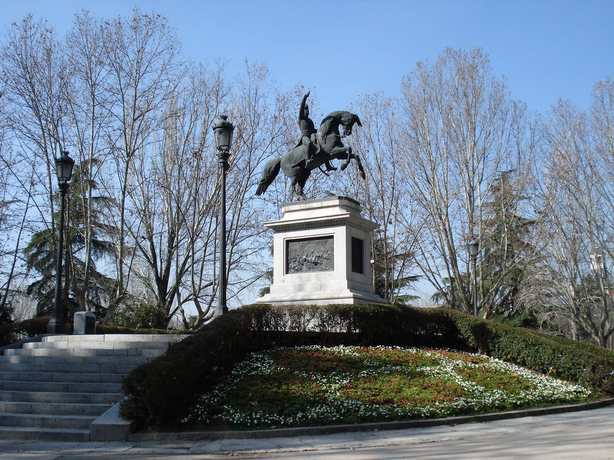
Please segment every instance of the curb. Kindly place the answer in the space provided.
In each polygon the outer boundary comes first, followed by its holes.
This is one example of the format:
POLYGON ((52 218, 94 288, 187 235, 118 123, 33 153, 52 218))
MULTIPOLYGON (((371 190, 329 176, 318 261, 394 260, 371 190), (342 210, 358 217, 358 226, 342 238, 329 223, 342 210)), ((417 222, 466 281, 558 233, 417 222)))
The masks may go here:
POLYGON ((195 441, 229 439, 256 439, 280 437, 307 436, 367 431, 393 430, 473 423, 479 423, 532 416, 537 416, 595 409, 614 405, 614 397, 586 403, 563 405, 549 407, 471 415, 429 419, 351 424, 268 429, 256 430, 241 430, 166 432, 151 432, 135 433, 128 436, 128 441, 195 441))

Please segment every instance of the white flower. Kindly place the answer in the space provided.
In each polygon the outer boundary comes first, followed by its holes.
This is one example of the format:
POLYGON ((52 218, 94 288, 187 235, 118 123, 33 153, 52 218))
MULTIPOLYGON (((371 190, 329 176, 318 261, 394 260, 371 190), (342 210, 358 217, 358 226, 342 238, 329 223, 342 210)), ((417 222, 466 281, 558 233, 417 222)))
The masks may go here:
POLYGON ((386 420, 425 417, 441 417, 469 412, 476 412, 552 402, 581 400, 591 395, 590 390, 582 386, 568 383, 486 356, 456 352, 457 360, 436 351, 396 347, 369 347, 368 350, 381 352, 392 351, 410 354, 436 364, 413 367, 409 365, 395 365, 381 361, 360 347, 337 346, 333 347, 307 346, 292 348, 284 348, 254 353, 236 366, 226 380, 199 398, 187 417, 181 422, 202 424, 219 423, 243 426, 284 426, 335 423, 346 420, 386 420), (378 377, 384 375, 405 375, 410 380, 415 374, 435 377, 449 383, 458 385, 466 394, 451 401, 436 401, 421 407, 409 405, 375 404, 349 398, 344 392, 356 380, 378 377), (285 414, 267 412, 257 407, 235 407, 235 402, 229 399, 230 392, 238 388, 243 378, 250 376, 284 376, 297 377, 317 384, 324 396, 322 401, 315 400, 295 410, 284 408, 285 414), (287 369, 274 360, 273 354, 283 353, 322 352, 338 356, 360 359, 363 367, 354 372, 344 371, 342 367, 327 372, 304 369, 287 369), (462 376, 463 368, 484 373, 497 372, 519 377, 531 387, 514 393, 504 389, 488 389, 462 376))

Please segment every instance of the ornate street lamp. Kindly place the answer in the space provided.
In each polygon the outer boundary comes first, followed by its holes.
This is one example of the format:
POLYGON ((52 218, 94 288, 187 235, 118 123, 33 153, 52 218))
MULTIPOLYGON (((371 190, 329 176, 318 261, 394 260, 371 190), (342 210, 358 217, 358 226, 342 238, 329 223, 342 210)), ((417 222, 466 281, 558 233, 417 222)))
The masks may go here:
POLYGON ((228 169, 228 161, 231 146, 234 127, 232 123, 228 121, 226 115, 220 115, 213 128, 217 149, 218 161, 220 176, 220 196, 218 226, 219 255, 218 292, 218 309, 216 315, 222 315, 227 309, 227 305, 226 296, 227 292, 226 265, 226 173, 228 169))
POLYGON ((595 252, 590 255, 591 268, 595 275, 598 279, 601 293, 604 311, 608 311, 608 291, 606 291, 605 282, 606 282, 607 274, 605 263, 604 254, 595 252))
POLYGON ((55 159, 55 164, 57 177, 60 190, 60 220, 58 230, 58 237, 56 261, 56 280, 55 293, 54 314, 48 324, 48 332, 54 334, 60 334, 64 332, 64 306, 62 298, 62 262, 64 249, 63 248, 64 238, 65 208, 66 196, 72 174, 72 170, 74 165, 74 160, 70 158, 67 151, 63 151, 61 156, 55 159))
POLYGON ((594 273, 600 277, 602 277, 605 270, 605 266, 604 261, 603 254, 594 252, 596 253, 590 253, 591 268, 594 273))
POLYGON ((472 299, 474 314, 476 317, 478 314, 478 306, 477 283, 477 258, 479 250, 479 240, 476 238, 472 238, 467 244, 468 251, 471 259, 472 285, 472 299))

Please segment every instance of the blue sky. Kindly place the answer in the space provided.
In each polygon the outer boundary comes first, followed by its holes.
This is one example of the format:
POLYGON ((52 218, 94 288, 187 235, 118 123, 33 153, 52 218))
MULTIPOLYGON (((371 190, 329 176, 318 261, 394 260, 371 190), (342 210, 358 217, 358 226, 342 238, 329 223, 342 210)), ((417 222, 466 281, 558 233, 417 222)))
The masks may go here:
POLYGON ((141 1, 117 0, 91 1, 62 0, 4 0, 0 20, 2 30, 28 13, 45 18, 60 32, 67 29, 76 10, 87 9, 99 16, 127 15, 134 6, 144 11, 155 11, 167 17, 174 28, 188 57, 203 61, 224 60, 231 72, 238 72, 245 59, 269 65, 274 82, 285 89, 300 83, 311 89, 323 111, 340 109, 362 93, 381 92, 391 96, 398 95, 401 77, 410 72, 418 60, 433 60, 446 47, 468 48, 481 47, 489 54, 495 73, 505 76, 513 96, 526 102, 531 110, 545 111, 560 97, 567 98, 585 109, 589 105, 591 87, 598 80, 614 75, 612 53, 614 42, 614 1, 506 1, 385 1, 381 0, 327 1, 232 1, 161 0, 141 1))
MULTIPOLYGON (((361 94, 379 92, 392 96, 398 95, 402 77, 410 72, 420 60, 434 60, 446 47, 465 48, 483 48, 490 56, 494 72, 505 77, 513 97, 526 102, 532 111, 546 112, 558 98, 567 98, 582 108, 588 108, 594 83, 609 76, 614 78, 614 1, 522 0, 467 0, 463 1, 441 0, 339 0, 309 1, 155 0, 145 1, 123 0, 4 0, 1 5, 0 26, 4 34, 9 25, 29 13, 48 20, 60 34, 69 29, 74 13, 85 8, 100 17, 128 15, 135 6, 144 12, 156 12, 168 18, 189 58, 205 62, 223 60, 231 73, 239 74, 245 60, 267 65, 275 83, 283 90, 301 84, 310 89, 322 112, 343 109, 361 94)), ((432 290, 422 286, 416 286, 422 295, 432 290)))

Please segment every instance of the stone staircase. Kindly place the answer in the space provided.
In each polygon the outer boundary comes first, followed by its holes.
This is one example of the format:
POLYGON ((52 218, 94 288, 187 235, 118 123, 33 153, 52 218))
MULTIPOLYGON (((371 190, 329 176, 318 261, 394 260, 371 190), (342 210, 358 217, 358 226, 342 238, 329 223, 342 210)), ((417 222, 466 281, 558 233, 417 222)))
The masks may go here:
POLYGON ((174 335, 115 334, 110 335, 63 335, 43 337, 41 342, 24 343, 21 348, 5 349, 0 359, 0 439, 31 439, 53 441, 90 441, 91 423, 122 399, 121 379, 137 366, 164 353, 170 344, 180 340, 186 336, 174 335))

